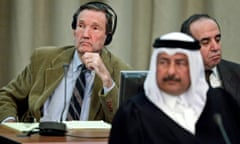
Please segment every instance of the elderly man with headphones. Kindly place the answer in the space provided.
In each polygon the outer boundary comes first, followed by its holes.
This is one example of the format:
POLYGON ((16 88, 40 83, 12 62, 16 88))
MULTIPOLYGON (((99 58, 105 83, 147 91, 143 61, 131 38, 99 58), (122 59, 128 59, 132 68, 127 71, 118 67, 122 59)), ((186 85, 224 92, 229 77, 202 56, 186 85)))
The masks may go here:
POLYGON ((129 65, 125 63, 111 53, 105 46, 110 44, 116 28, 117 22, 117 16, 114 10, 107 4, 99 2, 89 2, 79 7, 73 16, 72 27, 75 40, 75 45, 60 48, 52 47, 37 48, 34 52, 31 58, 31 62, 25 68, 16 78, 0 89, 0 122, 19 121, 51 121, 74 120, 103 120, 107 122, 111 121, 117 109, 120 71, 132 69, 129 65), (79 73, 85 70, 83 78, 79 78, 79 73))

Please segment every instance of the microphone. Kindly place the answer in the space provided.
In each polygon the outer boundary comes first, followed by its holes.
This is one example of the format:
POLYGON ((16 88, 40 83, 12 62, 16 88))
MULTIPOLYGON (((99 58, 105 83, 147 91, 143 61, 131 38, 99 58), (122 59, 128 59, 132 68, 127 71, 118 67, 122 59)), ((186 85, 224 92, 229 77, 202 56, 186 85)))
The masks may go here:
POLYGON ((66 107, 66 101, 67 85, 67 73, 69 65, 68 64, 64 64, 63 66, 64 72, 64 105, 60 118, 60 122, 47 121, 45 122, 40 122, 39 127, 39 133, 40 135, 49 136, 65 136, 65 134, 67 131, 66 124, 64 123, 62 123, 63 115, 64 111, 66 107))
POLYGON ((68 64, 64 64, 63 66, 64 72, 64 78, 65 76, 64 81, 65 79, 64 86, 64 106, 61 114, 60 121, 61 122, 62 122, 63 116, 64 111, 66 107, 66 99, 67 95, 66 97, 67 93, 67 73, 69 66, 68 64))
POLYGON ((214 121, 217 125, 218 126, 223 137, 226 144, 231 144, 230 140, 223 125, 221 115, 219 113, 215 113, 213 117, 214 121))

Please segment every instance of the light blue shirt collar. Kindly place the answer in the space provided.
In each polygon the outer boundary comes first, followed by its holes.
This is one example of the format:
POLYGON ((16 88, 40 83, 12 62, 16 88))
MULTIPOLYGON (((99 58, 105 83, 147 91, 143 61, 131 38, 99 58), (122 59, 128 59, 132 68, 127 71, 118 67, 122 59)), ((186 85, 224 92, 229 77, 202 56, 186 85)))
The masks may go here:
POLYGON ((79 71, 80 66, 82 63, 82 62, 79 57, 77 50, 75 50, 73 58, 73 72, 79 71))

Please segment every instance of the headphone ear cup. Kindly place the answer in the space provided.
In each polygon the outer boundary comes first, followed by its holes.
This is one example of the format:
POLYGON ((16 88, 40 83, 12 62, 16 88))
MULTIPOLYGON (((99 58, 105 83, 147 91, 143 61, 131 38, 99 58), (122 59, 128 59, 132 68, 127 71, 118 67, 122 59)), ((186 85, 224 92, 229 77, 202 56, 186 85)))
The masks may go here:
POLYGON ((112 39, 112 34, 107 34, 107 35, 104 45, 107 45, 111 43, 112 39))

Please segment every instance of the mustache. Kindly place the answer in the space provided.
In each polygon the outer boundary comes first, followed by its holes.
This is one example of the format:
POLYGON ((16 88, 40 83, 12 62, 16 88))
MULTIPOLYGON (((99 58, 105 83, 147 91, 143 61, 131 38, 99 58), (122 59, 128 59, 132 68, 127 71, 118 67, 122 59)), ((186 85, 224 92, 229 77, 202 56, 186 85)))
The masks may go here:
POLYGON ((221 51, 219 50, 212 52, 208 52, 208 57, 214 56, 217 55, 221 55, 221 51))
POLYGON ((173 81, 180 82, 182 80, 179 78, 177 78, 173 75, 168 75, 167 77, 163 78, 164 83, 165 82, 169 81, 173 81))

